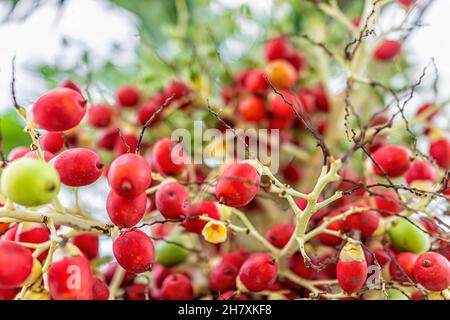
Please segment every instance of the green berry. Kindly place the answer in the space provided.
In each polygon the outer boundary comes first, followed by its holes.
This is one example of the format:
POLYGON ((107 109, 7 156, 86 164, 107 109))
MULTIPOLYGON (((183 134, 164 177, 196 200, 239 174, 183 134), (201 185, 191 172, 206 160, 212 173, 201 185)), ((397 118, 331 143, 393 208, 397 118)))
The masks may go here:
POLYGON ((3 172, 1 179, 1 189, 4 194, 8 198, 17 204, 29 207, 37 206, 50 203, 57 195, 59 191, 60 185, 59 175, 53 167, 47 163, 41 160, 29 158, 23 158, 10 163, 3 172))
POLYGON ((388 295, 388 300, 409 300, 408 296, 407 296, 399 290, 390 288, 391 289, 387 289, 386 291, 388 295))
POLYGON ((183 246, 189 247, 190 242, 188 236, 174 236, 166 239, 169 242, 161 242, 156 248, 156 262, 166 267, 172 267, 180 264, 184 262, 188 257, 189 251, 182 247, 172 243, 177 243, 183 246))
POLYGON ((395 247, 401 251, 406 251, 413 252, 417 254, 422 253, 426 251, 430 248, 430 240, 428 235, 406 219, 399 217, 393 221, 391 226, 388 231, 391 241, 395 247))

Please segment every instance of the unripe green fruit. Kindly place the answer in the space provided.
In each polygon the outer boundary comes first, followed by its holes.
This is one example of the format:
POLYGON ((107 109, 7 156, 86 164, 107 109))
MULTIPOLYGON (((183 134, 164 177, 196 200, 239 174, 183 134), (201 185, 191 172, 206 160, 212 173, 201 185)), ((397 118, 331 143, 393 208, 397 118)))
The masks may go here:
POLYGON ((166 267, 172 267, 180 264, 184 262, 188 257, 189 251, 182 247, 183 246, 189 247, 189 237, 181 235, 183 236, 175 236, 165 239, 169 242, 161 242, 156 248, 156 262, 166 267), (169 243, 170 242, 178 243, 182 246, 179 246, 175 244, 169 243))
POLYGON ((396 289, 390 288, 391 289, 387 289, 386 291, 388 295, 388 300, 409 300, 409 297, 405 295, 405 294, 400 291, 396 289))
POLYGON ((413 252, 417 254, 422 253, 426 251, 430 248, 430 240, 428 235, 412 223, 407 220, 403 218, 398 218, 393 221, 391 226, 388 231, 391 240, 394 246, 401 251, 406 251, 413 252))
POLYGON ((47 163, 41 160, 29 158, 22 158, 10 163, 4 171, 1 177, 1 190, 9 199, 18 204, 29 207, 43 205, 51 202, 57 195, 59 191, 60 185, 59 175, 53 167, 47 163))

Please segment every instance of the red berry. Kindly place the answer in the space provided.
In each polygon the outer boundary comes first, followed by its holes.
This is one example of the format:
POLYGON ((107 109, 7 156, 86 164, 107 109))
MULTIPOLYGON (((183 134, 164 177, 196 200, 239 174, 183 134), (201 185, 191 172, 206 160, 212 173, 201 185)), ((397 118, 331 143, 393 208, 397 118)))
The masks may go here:
MULTIPOLYGON (((403 175, 407 172, 410 167, 411 161, 411 154, 409 150, 401 146, 392 145, 388 145, 380 148, 372 155, 375 161, 384 171, 388 177, 393 178, 397 178, 403 175)), ((376 174, 381 177, 384 177, 383 172, 373 163, 373 167, 376 174)))
POLYGON ((384 41, 380 43, 376 50, 375 49, 374 56, 375 60, 381 61, 384 62, 389 61, 393 59, 398 55, 400 54, 401 50, 401 46, 400 42, 393 40, 384 40, 384 41))
POLYGON ((10 289, 18 287, 28 278, 31 273, 33 265, 33 259, 30 250, 16 243, 3 240, 0 240, 0 289, 10 289))
POLYGON ((165 218, 170 219, 174 219, 184 217, 187 215, 188 210, 190 203, 190 197, 188 192, 185 187, 180 184, 176 182, 169 182, 163 184, 156 193, 155 202, 156 200, 156 207, 165 218))
POLYGON ((432 142, 430 145, 430 152, 429 150, 430 155, 442 169, 446 170, 450 169, 450 141, 444 138, 432 142))
POLYGON ((213 292, 225 292, 229 290, 236 290, 236 279, 238 275, 239 271, 238 267, 227 261, 223 261, 217 265, 210 273, 209 278, 210 287, 213 292))
POLYGON ((397 0, 398 3, 408 8, 412 6, 416 3, 416 0, 397 0))
POLYGON ((244 263, 240 269, 239 274, 239 278, 241 282, 245 287, 248 291, 256 292, 266 290, 270 288, 274 283, 277 277, 278 266, 274 258, 267 254, 261 253, 263 254, 254 254, 247 259, 244 263))
MULTIPOLYGON (((105 282, 108 284, 110 284, 118 267, 118 263, 114 261, 108 264, 104 274, 105 282)), ((128 272, 126 272, 121 284, 121 286, 127 285, 131 283, 135 277, 135 274, 128 272)))
POLYGON ((123 232, 114 240, 113 247, 113 252, 116 259, 121 266, 127 271, 133 273, 142 273, 149 270, 154 261, 155 255, 154 246, 152 240, 143 232, 137 229, 123 232))
POLYGON ((380 248, 373 251, 373 252, 377 260, 381 267, 382 267, 388 263, 390 263, 391 259, 390 255, 387 252, 387 251, 382 248, 380 248))
POLYGON ((282 36, 278 36, 268 40, 266 43, 265 48, 265 56, 266 60, 271 61, 280 59, 284 59, 290 51, 294 50, 293 49, 289 42, 287 38, 282 36))
POLYGON ((73 244, 78 247, 83 254, 89 259, 91 260, 97 258, 99 253, 99 239, 98 235, 91 233, 84 233, 76 236, 71 239, 73 244))
POLYGON ((66 247, 60 248, 57 249, 54 254, 52 263, 48 271, 49 292, 53 300, 93 300, 93 278, 89 261, 85 256, 80 253, 78 249, 67 243, 66 247))
POLYGON ((281 90, 285 90, 290 88, 295 85, 298 79, 298 71, 290 63, 285 60, 276 60, 267 64, 266 69, 266 73, 269 80, 275 88, 277 88, 281 90))
POLYGON ((277 248, 282 248, 287 244, 293 233, 295 228, 293 225, 287 224, 279 224, 272 226, 267 232, 265 236, 265 237, 271 244, 277 248))
MULTIPOLYGON (((374 201, 375 199, 377 209, 384 211, 388 214, 390 213, 392 214, 396 214, 402 211, 402 207, 397 203, 401 201, 400 200, 396 194, 392 192, 385 191, 377 192, 381 196, 374 196, 374 201), (391 200, 393 201, 389 201, 389 199, 391 200)), ((383 215, 387 215, 384 212, 383 215)))
POLYGON ((125 85, 119 88, 118 88, 116 93, 116 97, 118 104, 122 107, 133 107, 139 103, 140 97, 140 93, 136 87, 129 85, 125 85))
MULTIPOLYGON (((149 100, 144 104, 140 107, 137 113, 137 119, 139 123, 139 124, 144 125, 146 124, 148 120, 152 117, 154 113, 158 111, 158 110, 164 102, 164 99, 161 103, 160 101, 161 100, 156 97, 154 98, 149 100)), ((158 115, 154 117, 151 123, 151 125, 153 125, 158 122, 159 118, 159 113, 158 115)))
POLYGON ((109 289, 105 282, 94 276, 93 281, 93 285, 92 289, 93 293, 93 300, 108 300, 109 298, 109 289))
POLYGON ((50 131, 65 131, 73 128, 80 123, 86 112, 86 101, 84 97, 74 90, 63 88, 57 88, 47 92, 36 101, 32 109, 35 122, 43 129, 50 131))
MULTIPOLYGON (((14 236, 14 240, 18 242, 31 243, 43 243, 50 240, 50 232, 44 225, 37 223, 33 223, 27 222, 25 223, 21 223, 19 224, 14 236)), ((41 262, 47 255, 47 249, 38 258, 41 262)), ((31 252, 34 252, 34 249, 29 248, 31 252)))
POLYGON ((416 261, 419 255, 413 253, 407 252, 401 252, 395 256, 395 261, 391 261, 389 267, 391 278, 396 281, 400 281, 409 282, 408 278, 413 280, 413 268, 416 261), (400 270, 395 263, 395 262, 402 268, 400 270), (405 274, 408 275, 407 276, 403 275, 405 274))
POLYGON ((143 217, 145 213, 147 206, 147 196, 145 192, 133 198, 126 197, 122 197, 112 190, 111 190, 108 196, 106 204, 106 209, 109 216, 112 222, 117 226, 123 228, 123 227, 128 228, 135 226, 143 217))
POLYGON ((119 156, 112 162, 108 172, 108 180, 113 190, 120 196, 132 198, 142 194, 149 186, 151 182, 151 172, 150 167, 142 156, 130 153, 119 156))
POLYGON ((67 80, 63 82, 62 82, 59 87, 64 88, 70 89, 75 91, 81 94, 82 94, 82 92, 80 86, 75 82, 71 80, 67 80))
POLYGON ((91 184, 97 180, 102 174, 104 165, 98 155, 92 150, 85 148, 73 148, 75 149, 70 149, 64 152, 57 157, 54 163, 54 167, 59 174, 63 184, 74 187, 79 187, 91 184))
POLYGON ((160 294, 161 299, 166 300, 191 300, 194 298, 193 291, 190 279, 185 275, 180 273, 176 273, 166 277, 161 287, 160 294))
POLYGON ((124 296, 125 301, 126 300, 148 300, 150 292, 149 293, 149 288, 147 285, 139 283, 134 283, 132 284, 126 288, 124 296))
POLYGON ((339 257, 339 261, 337 265, 336 274, 340 286, 345 292, 350 293, 356 292, 363 287, 367 277, 367 264, 364 255, 364 253, 360 245, 353 244, 351 243, 347 243, 342 250, 339 257))
POLYGON ((186 84, 181 81, 177 80, 172 80, 167 86, 164 92, 165 97, 169 97, 173 96, 173 100, 178 100, 183 97, 187 96, 190 92, 189 88, 186 84))
POLYGON ((167 138, 162 138, 155 143, 152 149, 151 156, 151 162, 153 167, 160 173, 164 175, 175 175, 183 171, 186 165, 186 155, 181 145, 167 138))
POLYGON ((163 285, 162 284, 166 277, 172 274, 174 274, 173 273, 172 269, 168 268, 165 267, 160 264, 154 264, 152 268, 152 272, 153 280, 157 288, 159 288, 163 285))
MULTIPOLYGON (((349 229, 356 230, 360 231, 362 237, 370 237, 375 231, 378 227, 380 222, 380 214, 375 211, 364 211, 362 212, 356 213, 348 216, 345 221, 345 227, 349 229)), ((351 206, 361 206, 363 205, 358 205, 352 204, 351 206)))
POLYGON ((222 203, 228 206, 239 207, 247 205, 256 195, 259 190, 260 176, 256 169, 249 164, 245 163, 231 164, 221 175, 218 180, 216 187, 216 198, 222 203))
POLYGON ((44 150, 49 152, 55 154, 62 150, 64 146, 64 142, 65 142, 63 133, 58 132, 46 132, 40 137, 39 141, 40 147, 44 150))
POLYGON ((306 89, 305 91, 310 94, 314 97, 315 107, 314 109, 324 112, 328 112, 330 107, 330 105, 328 97, 325 89, 323 85, 319 85, 306 89))
POLYGON ((104 104, 95 104, 97 105, 92 105, 88 110, 88 123, 92 126, 97 128, 101 128, 109 126, 111 122, 113 115, 113 109, 108 106, 104 104))
POLYGON ((281 171, 283 176, 284 181, 285 181, 290 184, 295 184, 299 182, 303 177, 304 173, 301 167, 293 163, 289 163, 283 166, 281 171))
POLYGON ((283 99, 280 95, 274 93, 270 95, 269 100, 270 110, 275 117, 285 119, 287 120, 294 119, 296 116, 293 110, 293 107, 298 111, 297 103, 293 95, 286 91, 282 92, 284 98, 294 106, 292 107, 287 103, 283 99))
POLYGON ((30 148, 20 146, 13 149, 9 152, 7 160, 11 162, 24 156, 29 152, 30 152, 30 148))
POLYGON ((13 288, 11 289, 0 289, 0 301, 7 300, 13 300, 20 291, 20 288, 13 288))
POLYGON ((435 108, 436 106, 435 104, 431 103, 425 103, 419 107, 416 113, 418 115, 422 115, 420 114, 425 113, 429 114, 427 117, 426 120, 430 121, 437 115, 439 111, 437 110, 433 112, 430 115, 429 112, 430 107, 431 108, 435 108))
POLYGON ((299 252, 295 252, 289 259, 287 264, 288 264, 289 269, 299 276, 305 279, 312 279, 312 278, 314 274, 314 269, 310 267, 308 267, 305 263, 303 255, 299 252))
POLYGON ((432 164, 426 161, 415 161, 411 166, 406 175, 406 180, 409 185, 416 181, 428 181, 434 183, 436 182, 436 173, 432 164))
POLYGON ((248 74, 245 79, 245 81, 244 85, 247 90, 254 94, 262 93, 268 89, 268 83, 264 72, 259 70, 253 70, 248 73, 248 74))
POLYGON ((136 150, 138 143, 138 139, 134 134, 130 134, 124 133, 121 138, 119 134, 117 137, 114 146, 114 150, 115 154, 120 155, 127 153, 134 153, 136 150), (129 152, 128 150, 129 147, 129 152))
POLYGON ((250 254, 246 249, 242 248, 241 249, 237 249, 228 253, 222 255, 221 260, 222 261, 227 261, 233 264, 238 268, 240 268, 250 255, 250 254))
POLYGON ((432 252, 427 252, 420 255, 417 259, 414 265, 413 270, 413 274, 416 281, 428 290, 437 292, 442 291, 446 289, 450 286, 450 262, 443 256, 438 253, 432 252))
MULTIPOLYGON (((54 154, 48 151, 43 151, 43 157, 46 162, 48 162, 54 158, 54 154)), ((29 158, 38 159, 39 157, 37 151, 30 151, 23 156, 25 158, 29 158)))
POLYGON ((240 101, 237 110, 238 115, 241 120, 251 122, 258 122, 262 120, 266 117, 266 112, 264 102, 263 100, 257 97, 253 96, 249 96, 240 101))
MULTIPOLYGON (((189 208, 187 215, 187 217, 191 218, 197 216, 206 215, 211 218, 216 220, 220 220, 220 214, 218 209, 215 203, 211 201, 203 201, 203 202, 192 204, 189 208)), ((186 230, 194 233, 201 234, 203 229, 207 222, 203 220, 197 219, 190 219, 183 221, 183 225, 186 230)))
POLYGON ((113 150, 116 144, 118 138, 120 138, 118 129, 114 127, 110 127, 101 131, 100 135, 97 141, 97 145, 101 148, 108 150, 113 150))
MULTIPOLYGON (((325 233, 322 233, 317 236, 320 242, 325 245, 332 246, 337 246, 341 244, 342 240, 340 237, 333 235, 325 233)), ((339 231, 344 231, 345 226, 343 220, 338 220, 329 224, 327 227, 328 230, 339 231)), ((331 218, 339 214, 341 214, 341 210, 335 210, 326 216, 327 218, 331 218)), ((318 224, 320 225, 325 221, 323 220, 318 224)))

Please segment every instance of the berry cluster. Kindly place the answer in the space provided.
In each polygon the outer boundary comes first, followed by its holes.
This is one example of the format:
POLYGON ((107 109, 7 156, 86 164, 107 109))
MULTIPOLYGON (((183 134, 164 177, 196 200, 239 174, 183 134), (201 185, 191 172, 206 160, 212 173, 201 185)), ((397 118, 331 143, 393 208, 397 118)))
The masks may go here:
MULTIPOLYGON (((270 299, 450 299, 450 273, 449 228, 439 206, 449 206, 450 140, 434 121, 442 115, 442 107, 435 101, 421 105, 409 122, 401 108, 393 114, 386 108, 370 113, 363 118, 354 113, 351 98, 355 83, 396 94, 392 88, 365 77, 361 61, 386 66, 402 56, 400 42, 383 38, 364 56, 358 56, 359 45, 349 44, 344 61, 323 44, 304 37, 318 50, 350 70, 345 93, 332 93, 315 60, 288 35, 278 35, 265 41, 263 66, 240 70, 221 91, 223 110, 210 103, 195 83, 174 79, 157 92, 146 93, 139 84, 127 84, 116 89, 113 102, 87 100, 90 95, 73 81, 67 81, 39 97, 28 112, 14 101, 32 140, 31 148, 21 146, 11 150, 2 163, 0 199, 0 299, 104 300, 109 299, 146 300, 188 300, 200 298, 225 300, 270 299), (276 173, 254 155, 217 166, 190 163, 187 151, 164 130, 172 113, 179 112, 188 119, 207 104, 209 112, 203 122, 221 132, 246 127, 281 130, 280 171, 276 173), (104 218, 96 217, 79 206, 78 189, 97 184, 100 179, 108 182, 104 218), (429 146, 425 153, 416 144, 390 138, 393 134, 407 136, 421 130, 420 139, 429 146), (112 239, 112 261, 106 264, 98 245, 107 238, 112 239), (74 207, 63 204, 58 197, 61 189, 70 190, 76 199, 74 207), (350 145, 337 140, 345 130, 350 145), (405 119, 399 123, 394 121, 398 115, 405 119)), ((350 32, 360 35, 359 46, 373 21, 370 14, 347 24, 350 32)), ((409 11, 416 1, 399 1, 409 11)), ((274 141, 261 141, 266 147, 274 141)))

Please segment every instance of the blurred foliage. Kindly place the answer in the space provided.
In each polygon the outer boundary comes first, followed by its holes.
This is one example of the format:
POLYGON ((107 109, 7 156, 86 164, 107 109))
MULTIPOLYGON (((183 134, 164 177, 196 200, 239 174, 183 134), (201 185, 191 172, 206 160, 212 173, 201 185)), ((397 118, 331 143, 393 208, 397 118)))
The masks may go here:
POLYGON ((18 146, 23 146, 31 144, 31 140, 28 134, 23 131, 23 124, 16 112, 13 110, 1 115, 0 120, 0 128, 2 136, 2 147, 5 154, 8 154, 11 149, 18 146))

